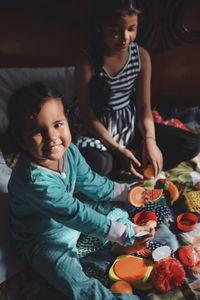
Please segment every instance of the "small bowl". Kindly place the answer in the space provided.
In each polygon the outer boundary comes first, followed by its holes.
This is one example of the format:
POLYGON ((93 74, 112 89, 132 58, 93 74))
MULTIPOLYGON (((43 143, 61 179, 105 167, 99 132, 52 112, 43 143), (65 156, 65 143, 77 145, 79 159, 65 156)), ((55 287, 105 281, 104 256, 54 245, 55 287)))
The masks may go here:
POLYGON ((155 222, 157 221, 157 217, 156 214, 150 211, 140 211, 142 212, 138 212, 134 217, 133 220, 134 224, 141 226, 148 225, 146 224, 150 221, 155 221, 155 222))
POLYGON ((157 248, 152 252, 153 261, 154 260, 155 262, 165 258, 167 258, 171 257, 172 252, 171 251, 170 247, 168 246, 161 246, 157 248))
POLYGON ((188 232, 193 231, 195 229, 196 225, 198 222, 198 218, 195 214, 189 213, 183 213, 179 215, 178 214, 177 221, 177 226, 181 231, 188 232))

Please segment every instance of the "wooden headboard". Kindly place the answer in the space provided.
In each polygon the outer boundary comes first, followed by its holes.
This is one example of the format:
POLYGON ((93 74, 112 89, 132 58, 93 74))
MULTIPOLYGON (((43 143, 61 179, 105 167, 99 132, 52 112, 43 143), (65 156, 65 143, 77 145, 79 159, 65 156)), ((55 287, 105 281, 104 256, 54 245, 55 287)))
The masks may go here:
MULTIPOLYGON (((152 60, 152 99, 153 105, 171 106, 178 105, 200 105, 200 0, 139 0, 143 12, 140 18, 140 25, 138 35, 138 43, 145 47, 150 53, 152 60)), ((16 1, 8 0, 0 5, 0 67, 40 67, 65 66, 74 65, 79 51, 87 42, 89 23, 90 0, 20 0, 16 1)))

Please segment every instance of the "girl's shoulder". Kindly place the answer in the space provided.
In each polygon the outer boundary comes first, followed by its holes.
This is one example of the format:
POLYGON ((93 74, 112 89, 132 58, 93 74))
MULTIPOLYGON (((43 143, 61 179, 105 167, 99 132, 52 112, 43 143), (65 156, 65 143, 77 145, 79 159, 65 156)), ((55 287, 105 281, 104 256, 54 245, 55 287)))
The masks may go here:
POLYGON ((82 49, 79 54, 76 63, 76 67, 75 69, 76 73, 80 72, 80 76, 84 75, 82 74, 86 74, 90 73, 90 74, 94 72, 94 65, 92 57, 90 48, 84 48, 86 49, 82 49))
POLYGON ((141 69, 143 69, 147 67, 147 68, 151 67, 151 60, 149 52, 145 49, 142 47, 140 46, 138 47, 139 51, 140 61, 141 65, 141 69))
POLYGON ((138 46, 139 55, 142 57, 150 57, 149 52, 144 48, 138 45, 137 48, 138 46))
POLYGON ((130 45, 131 47, 132 54, 133 52, 135 55, 139 55, 141 57, 145 57, 149 56, 149 54, 147 50, 141 46, 136 43, 137 42, 134 42, 130 45))

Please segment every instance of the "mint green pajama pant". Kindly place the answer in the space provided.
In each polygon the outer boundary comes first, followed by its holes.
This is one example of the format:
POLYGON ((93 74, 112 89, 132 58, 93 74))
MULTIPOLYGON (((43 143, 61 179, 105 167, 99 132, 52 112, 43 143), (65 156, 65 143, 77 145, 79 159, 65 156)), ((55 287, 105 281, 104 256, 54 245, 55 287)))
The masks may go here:
MULTIPOLYGON (((135 300, 140 299, 135 295, 121 294, 112 292, 96 279, 87 277, 83 271, 77 255, 77 241, 80 235, 80 232, 63 226, 63 229, 54 234, 50 235, 38 240, 24 248, 25 255, 32 268, 39 273, 52 285, 66 296, 66 300, 111 300, 115 299, 120 300, 135 300)), ((122 222, 128 220, 128 213, 119 208, 115 208, 116 203, 114 204, 110 202, 102 202, 100 203, 88 201, 84 198, 84 202, 87 201, 89 206, 99 212, 109 216, 113 220, 122 222)))

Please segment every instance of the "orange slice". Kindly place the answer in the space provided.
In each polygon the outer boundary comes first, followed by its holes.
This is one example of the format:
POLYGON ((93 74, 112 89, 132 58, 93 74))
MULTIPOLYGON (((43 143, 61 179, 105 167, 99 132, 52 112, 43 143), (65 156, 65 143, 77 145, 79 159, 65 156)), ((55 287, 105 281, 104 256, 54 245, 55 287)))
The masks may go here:
POLYGON ((144 260, 138 257, 131 256, 133 257, 125 257, 119 260, 115 263, 113 268, 116 275, 118 277, 123 280, 128 281, 136 281, 141 279, 144 278, 148 270, 148 266, 149 265, 145 264, 144 260))
POLYGON ((125 281, 121 281, 121 280, 119 281, 115 281, 117 282, 113 283, 110 289, 115 292, 119 293, 128 294, 133 294, 133 289, 131 285, 127 282, 125 281))
POLYGON ((151 179, 155 178, 155 174, 153 166, 154 165, 150 165, 150 164, 146 166, 143 171, 143 174, 146 179, 151 179))
POLYGON ((133 205, 134 206, 139 207, 144 206, 145 202, 145 190, 144 188, 140 186, 135 186, 137 187, 134 187, 129 191, 128 196, 129 203, 133 205))

